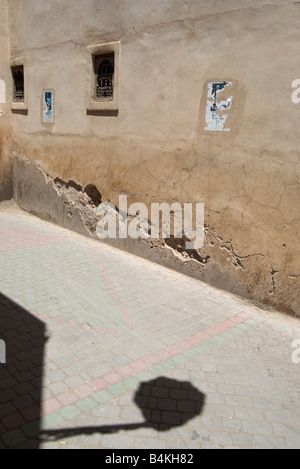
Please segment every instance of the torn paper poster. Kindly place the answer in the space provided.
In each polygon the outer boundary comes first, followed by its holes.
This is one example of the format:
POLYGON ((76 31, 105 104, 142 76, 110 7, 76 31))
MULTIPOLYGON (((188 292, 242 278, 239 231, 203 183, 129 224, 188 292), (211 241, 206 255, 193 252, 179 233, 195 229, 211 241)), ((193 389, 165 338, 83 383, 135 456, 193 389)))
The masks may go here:
POLYGON ((46 123, 54 123, 54 92, 52 91, 46 91, 44 92, 43 93, 43 122, 46 123))
POLYGON ((208 85, 208 91, 206 113, 206 122, 207 126, 204 130, 211 131, 224 131, 228 132, 232 129, 224 127, 228 116, 228 114, 220 114, 221 111, 229 110, 231 107, 233 99, 233 95, 227 99, 222 101, 218 101, 219 95, 221 93, 229 86, 232 86, 232 82, 209 82, 208 85))

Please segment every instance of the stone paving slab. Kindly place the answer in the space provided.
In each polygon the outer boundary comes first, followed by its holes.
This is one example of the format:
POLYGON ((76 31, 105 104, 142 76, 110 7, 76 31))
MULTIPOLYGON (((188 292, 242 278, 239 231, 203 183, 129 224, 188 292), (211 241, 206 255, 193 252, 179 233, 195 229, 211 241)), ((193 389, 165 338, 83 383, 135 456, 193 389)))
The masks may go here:
POLYGON ((293 342, 300 337, 299 319, 259 308, 248 302, 173 271, 58 227, 22 212, 12 204, 0 204, 0 337, 7 345, 7 363, 0 365, 0 448, 39 448, 192 449, 219 448, 300 448, 300 364, 292 362, 293 342))

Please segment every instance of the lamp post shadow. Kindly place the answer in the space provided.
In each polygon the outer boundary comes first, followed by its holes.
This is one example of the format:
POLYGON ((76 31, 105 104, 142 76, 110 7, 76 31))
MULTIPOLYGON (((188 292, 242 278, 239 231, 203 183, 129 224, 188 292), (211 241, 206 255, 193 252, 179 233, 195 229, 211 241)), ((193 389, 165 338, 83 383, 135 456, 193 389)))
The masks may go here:
POLYGON ((134 403, 139 407, 144 418, 143 422, 84 427, 62 429, 43 431, 40 438, 45 441, 53 441, 78 435, 84 435, 116 433, 122 430, 128 431, 146 428, 150 428, 160 432, 164 432, 176 427, 182 426, 197 416, 201 414, 205 401, 205 395, 194 387, 190 382, 183 382, 165 377, 160 377, 156 379, 141 383, 134 396, 134 403))

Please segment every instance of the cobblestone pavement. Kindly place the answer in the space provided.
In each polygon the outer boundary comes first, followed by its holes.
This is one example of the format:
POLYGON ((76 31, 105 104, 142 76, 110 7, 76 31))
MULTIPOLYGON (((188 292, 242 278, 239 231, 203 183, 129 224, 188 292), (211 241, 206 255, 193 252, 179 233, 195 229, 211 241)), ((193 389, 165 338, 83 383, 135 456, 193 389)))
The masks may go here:
POLYGON ((279 313, 263 310, 241 299, 183 275, 58 227, 22 212, 11 203, 0 205, 0 339, 6 343, 6 364, 0 364, 0 448, 57 448, 167 449, 242 448, 300 448, 300 371, 299 354, 291 344, 300 337, 300 320, 279 313))

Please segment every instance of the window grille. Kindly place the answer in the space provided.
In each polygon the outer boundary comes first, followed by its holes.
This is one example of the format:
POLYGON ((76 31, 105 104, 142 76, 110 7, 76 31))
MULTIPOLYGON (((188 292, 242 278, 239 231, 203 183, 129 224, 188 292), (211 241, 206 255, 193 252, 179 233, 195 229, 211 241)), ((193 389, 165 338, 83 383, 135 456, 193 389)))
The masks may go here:
POLYGON ((104 59, 100 57, 98 58, 97 63, 101 62, 100 63, 98 68, 98 72, 96 86, 96 91, 95 95, 96 100, 103 100, 108 101, 113 99, 114 85, 114 60, 113 55, 110 59, 106 58, 104 59))
POLYGON ((20 67, 13 67, 12 69, 13 83, 13 101, 16 102, 24 102, 25 98, 24 77, 24 73, 23 66, 18 66, 20 67))

